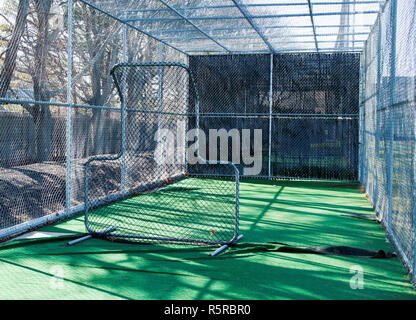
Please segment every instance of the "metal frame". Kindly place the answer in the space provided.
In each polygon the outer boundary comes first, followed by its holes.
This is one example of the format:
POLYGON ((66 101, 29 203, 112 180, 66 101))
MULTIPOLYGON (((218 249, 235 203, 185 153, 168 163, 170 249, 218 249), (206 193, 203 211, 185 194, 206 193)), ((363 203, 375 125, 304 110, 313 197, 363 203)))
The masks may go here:
POLYGON ((73 0, 68 0, 68 62, 68 72, 67 95, 67 112, 66 135, 66 149, 67 153, 66 170, 66 212, 68 216, 71 211, 71 172, 72 166, 71 162, 72 154, 72 105, 72 79, 73 51, 72 53, 73 45, 73 0))
POLYGON ((239 0, 232 0, 235 5, 246 19, 248 22, 260 37, 267 46, 269 49, 271 53, 275 52, 275 49, 267 39, 263 33, 255 23, 253 20, 253 19, 247 11, 239 2, 239 0))
POLYGON ((308 0, 308 5, 310 16, 313 32, 314 36, 316 51, 319 52, 319 46, 318 42, 316 29, 314 20, 314 16, 313 13, 311 0, 308 0))
MULTIPOLYGON (((242 39, 255 40, 259 40, 258 37, 254 36, 220 36, 215 39, 226 40, 237 40, 242 39)), ((169 40, 174 42, 175 41, 199 40, 204 40, 207 38, 200 36, 194 36, 196 37, 190 36, 192 37, 179 37, 177 38, 173 37, 169 37, 169 40)), ((309 34, 308 34, 297 34, 289 36, 292 38, 308 38, 313 36, 309 34)), ((367 35, 367 33, 343 33, 342 36, 357 35, 367 35)), ((319 36, 327 37, 325 36, 335 36, 339 35, 335 33, 330 33, 328 34, 316 34, 317 38, 319 36)), ((287 39, 287 36, 277 36, 279 37, 275 37, 272 39, 287 39)), ((328 42, 332 43, 341 42, 336 40, 332 41, 328 40, 320 41, 322 42, 328 42)), ((363 42, 366 40, 355 40, 358 42, 363 42)), ((341 41, 346 43, 346 40, 341 41)))
MULTIPOLYGON (((164 44, 173 49, 186 55, 188 54, 182 50, 178 48, 173 46, 167 42, 162 39, 158 38, 142 29, 141 29, 134 25, 123 19, 112 14, 102 9, 97 6, 86 0, 78 0, 100 12, 110 17, 115 20, 120 22, 145 35, 149 36, 151 38, 164 44)), ((72 0, 67 0, 70 1, 74 1, 72 0)))
MULTIPOLYGON (((157 11, 165 11, 174 12, 182 19, 194 26, 196 31, 202 32, 203 35, 208 35, 214 42, 227 41, 227 37, 212 37, 213 32, 222 31, 256 30, 249 24, 245 27, 232 27, 231 25, 223 27, 215 27, 203 30, 195 23, 198 18, 192 17, 187 17, 183 14, 183 10, 193 10, 215 8, 219 9, 226 8, 239 8, 235 5, 197 6, 187 8, 170 6, 165 8, 159 9, 130 10, 126 11, 121 7, 116 14, 103 9, 98 2, 91 0, 79 0, 98 11, 123 24, 123 52, 124 62, 126 62, 126 31, 130 28, 147 36, 183 54, 187 57, 192 53, 202 54, 207 53, 207 49, 193 50, 184 50, 170 43, 173 38, 163 39, 157 35, 162 34, 167 34, 186 31, 186 29, 147 31, 129 22, 127 13, 157 11)), ((67 152, 66 167, 66 197, 65 210, 59 212, 57 216, 53 215, 42 218, 38 221, 50 221, 56 218, 62 218, 83 209, 82 206, 75 207, 71 201, 71 177, 73 173, 71 156, 72 152, 72 113, 75 108, 82 108, 121 111, 117 107, 74 104, 72 100, 72 65, 73 23, 74 0, 67 0, 68 6, 67 26, 68 32, 68 78, 66 102, 54 102, 19 100, 0 98, 0 102, 5 103, 28 104, 34 103, 42 105, 56 106, 66 108, 67 112, 66 133, 66 148, 67 152)), ((269 19, 279 17, 287 17, 308 16, 308 14, 282 15, 250 15, 249 10, 245 10, 247 16, 227 17, 231 19, 244 19, 248 21, 257 18, 269 19)), ((306 7, 307 3, 292 3, 288 1, 282 3, 243 4, 244 8, 298 6, 306 7)), ((265 37, 264 32, 273 29, 310 29, 312 25, 297 25, 293 26, 275 25, 261 26, 258 30, 265 37)), ((258 51, 230 51, 221 46, 223 50, 213 51, 209 49, 210 53, 225 54, 269 54, 271 50, 258 51)), ((314 35, 317 37, 326 35, 318 33, 330 28, 353 27, 349 25, 316 25, 314 35)), ((355 1, 350 0, 344 4, 377 4, 386 3, 386 1, 369 0, 365 1, 355 1)), ((311 49, 276 49, 275 53, 292 52, 311 52, 311 49)), ((123 161, 122 180, 122 194, 127 196, 128 192, 125 187, 125 161, 123 161)), ((320 49, 321 53, 353 51, 357 52, 362 50, 358 47, 353 50, 347 49, 340 50, 320 49)), ((347 12, 339 12, 316 14, 308 12, 313 21, 313 16, 338 15, 345 15, 347 12)), ((333 5, 342 3, 333 1, 325 1, 327 2, 311 3, 315 6, 333 5)), ((371 28, 372 24, 354 24, 354 27, 371 28)), ((213 21, 223 17, 206 17, 202 20, 209 20, 213 21)), ((29 226, 33 227, 44 223, 32 221, 29 226)), ((269 117, 274 115, 267 112, 264 116, 269 117)), ((365 35, 366 32, 352 33, 365 35)), ((376 11, 366 11, 366 13, 376 13, 376 11)), ((294 39, 303 35, 293 35, 294 39)), ((121 121, 125 128, 125 118, 121 121)), ((352 11, 355 15, 361 11, 352 11)), ((127 110, 123 111, 138 112, 135 110, 127 110)), ((168 4, 163 0, 158 0, 162 3, 168 4)), ((280 39, 278 36, 271 39, 280 39)), ((236 3, 241 3, 237 0, 236 3)))
POLYGON ((231 50, 230 50, 225 46, 212 37, 210 35, 200 28, 189 19, 191 18, 188 18, 182 14, 177 10, 173 7, 171 6, 163 0, 159 0, 160 2, 184 20, 191 25, 197 30, 207 37, 207 38, 211 40, 216 44, 228 52, 231 52, 231 50))
MULTIPOLYGON (((381 13, 371 31, 374 37, 370 38, 366 43, 362 58, 364 64, 361 69, 361 76, 364 82, 364 89, 372 84, 366 84, 368 69, 376 63, 377 79, 373 74, 371 80, 376 87, 375 93, 367 96, 364 91, 360 99, 361 121, 366 120, 366 102, 372 99, 376 100, 375 109, 375 127, 371 124, 372 128, 375 132, 375 145, 366 145, 366 135, 372 135, 372 130, 368 131, 366 127, 360 129, 363 136, 363 143, 360 161, 361 163, 360 181, 367 189, 369 199, 376 208, 379 219, 386 233, 387 240, 394 246, 399 258, 409 272, 413 284, 416 288, 416 242, 414 238, 416 215, 416 208, 410 206, 406 213, 412 215, 411 226, 403 226, 399 231, 394 228, 393 214, 400 218, 401 212, 393 212, 393 205, 395 201, 411 201, 415 194, 415 190, 407 196, 406 200, 402 198, 395 200, 393 196, 394 181, 394 174, 397 167, 394 163, 395 157, 395 132, 397 128, 394 117, 396 109, 416 103, 416 97, 403 98, 399 101, 395 100, 396 87, 398 43, 398 20, 399 14, 398 10, 399 0, 386 0, 381 9, 381 13), (369 178, 372 168, 366 158, 365 149, 375 153, 375 166, 374 178, 369 178), (381 138, 384 142, 384 148, 388 143, 390 150, 385 150, 383 156, 379 155, 381 138), (404 239, 397 232, 406 232, 407 227, 412 234, 404 239), (389 77, 389 83, 382 88, 383 76, 389 77), (382 165, 383 180, 380 179, 378 167, 382 165), (383 74, 384 67, 390 68, 386 75, 383 74), (390 52, 388 57, 383 55, 385 49, 390 52), (384 89, 388 94, 388 98, 379 90, 384 89), (410 248, 403 242, 410 240, 410 248), (376 43, 378 50, 372 50, 376 43)), ((412 163, 414 169, 416 159, 413 154, 412 163)), ((398 56, 412 53, 403 51, 398 56)), ((407 137, 406 142, 415 137, 407 137)), ((400 185, 400 179, 396 182, 400 185)))
MULTIPOLYGON (((111 13, 90 2, 90 0, 79 0, 86 4, 144 34, 186 55, 208 51, 213 52, 212 50, 189 50, 181 48, 171 42, 172 38, 164 39, 157 35, 161 33, 160 29, 149 31, 134 25, 134 21, 184 21, 193 26, 195 30, 203 34, 207 40, 211 40, 217 45, 221 47, 225 51, 217 51, 231 54, 250 53, 254 51, 231 50, 221 43, 218 38, 210 34, 211 31, 217 31, 221 30, 226 31, 239 31, 242 29, 253 29, 267 45, 270 52, 274 53, 287 51, 278 51, 275 47, 272 51, 273 46, 270 41, 255 23, 253 19, 272 19, 287 18, 306 17, 310 16, 312 25, 302 26, 263 26, 263 30, 279 28, 293 29, 304 28, 311 28, 315 29, 314 33, 315 41, 319 46, 319 42, 317 29, 324 28, 352 28, 355 34, 355 27, 366 27, 371 28, 372 24, 366 25, 330 25, 314 26, 313 17, 324 16, 335 16, 365 14, 378 14, 380 11, 370 10, 354 10, 351 12, 338 11, 340 12, 326 12, 312 13, 312 6, 349 5, 372 5, 379 4, 381 7, 385 0, 348 1, 342 2, 329 1, 312 3, 308 0, 308 3, 292 3, 288 1, 284 3, 272 3, 242 4, 237 0, 232 0, 235 5, 225 5, 178 7, 174 7, 163 0, 158 0, 167 8, 143 9, 135 9, 125 10, 120 8, 115 10, 116 13, 111 13), (193 21, 204 20, 219 20, 222 19, 245 19, 252 28, 215 28, 207 30, 203 30, 193 21), (252 15, 243 8, 294 7, 304 7, 308 5, 310 9, 309 13, 289 14, 257 15, 252 15), (213 9, 226 9, 235 8, 242 12, 242 16, 212 16, 190 17, 186 16, 181 12, 190 10, 213 9), (162 18, 158 17, 152 18, 144 18, 134 17, 134 14, 149 12, 165 12, 163 11, 173 12, 179 18, 162 18), (130 18, 124 14, 131 14, 130 18)), ((352 48, 343 48, 342 52, 349 52, 362 49, 355 46, 356 41, 353 41, 352 48)), ((165 30, 164 32, 185 32, 189 30, 165 30)), ((310 49, 307 52, 318 52, 310 49)), ((295 49, 288 52, 297 51, 295 49)))
MULTIPOLYGON (((161 113, 163 110, 163 96, 164 92, 163 87, 163 67, 159 67, 158 70, 158 126, 157 124, 158 131, 157 131, 159 135, 158 137, 158 141, 160 141, 160 133, 159 129, 161 128, 162 115, 161 113)), ((161 155, 159 155, 158 163, 157 168, 157 179, 160 184, 161 181, 161 172, 160 159, 161 155)), ((164 59, 163 58, 163 48, 160 44, 159 49, 159 62, 162 63, 164 59)))
MULTIPOLYGON (((280 7, 301 6, 305 6, 305 3, 298 3, 287 2, 283 3, 265 3, 249 4, 245 4, 245 7, 280 7)), ((178 10, 189 10, 212 9, 222 9, 233 8, 236 6, 230 5, 215 5, 211 6, 204 6, 186 7, 182 7, 176 9, 178 10)), ((331 5, 350 4, 354 4, 356 1, 349 1, 341 3, 342 2, 327 1, 329 2, 319 2, 312 4, 315 6, 326 6, 331 5)), ((150 12, 167 11, 167 9, 138 9, 136 10, 129 10, 126 12, 137 13, 150 12)), ((382 0, 378 1, 376 0, 371 1, 359 1, 358 4, 381 4, 385 2, 382 0)))
MULTIPOLYGON (((152 33, 156 36, 159 36, 165 33, 168 34, 183 33, 190 32, 194 32, 193 30, 185 29, 160 29, 152 33)), ((234 28, 230 27, 228 28, 213 28, 208 30, 212 32, 215 31, 231 31, 252 30, 248 27, 234 28)), ((353 25, 326 25, 324 26, 316 26, 317 29, 339 28, 340 27, 345 28, 349 28, 353 25)), ((312 27, 309 25, 300 25, 296 26, 291 26, 290 29, 309 29, 312 27)), ((264 26, 263 29, 282 29, 287 28, 287 26, 264 26)), ((354 26, 357 28, 367 28, 371 30, 372 25, 361 24, 361 25, 358 24, 354 26)), ((318 33, 317 36, 336 36, 340 33, 320 34, 318 33)), ((355 32, 356 35, 368 35, 368 32, 355 32)), ((293 37, 306 36, 310 36, 310 34, 305 35, 299 34, 301 35, 293 35, 293 37)), ((341 35, 353 35, 350 33, 341 33, 341 35)), ((279 39, 283 37, 273 37, 273 39, 279 39)), ((170 37, 169 35, 169 39, 173 39, 170 37)), ((186 39, 190 39, 185 37, 184 37, 186 39)))
POLYGON ((270 56, 270 77, 269 108, 269 136, 268 157, 269 155, 268 164, 268 178, 270 179, 272 178, 271 165, 271 161, 272 151, 271 147, 272 143, 272 138, 273 112, 273 77, 274 69, 273 71, 274 63, 274 56, 272 53, 270 56))
MULTIPOLYGON (((222 51, 216 51, 208 50, 205 48, 198 48, 200 49, 189 50, 187 53, 200 55, 208 53, 208 54, 223 55, 228 55, 222 51)), ((285 49, 283 50, 276 51, 275 54, 288 53, 311 53, 311 49, 285 49)), ((268 51, 254 51, 250 52, 240 51, 234 51, 232 55, 247 55, 266 54, 270 54, 270 52, 268 51)), ((319 53, 323 54, 338 53, 343 53, 347 51, 340 49, 329 49, 323 50, 321 49, 319 53)), ((363 50, 357 48, 354 50, 349 50, 348 53, 361 53, 362 51, 363 50)))
MULTIPOLYGON (((381 53, 382 37, 382 20, 379 15, 377 22, 377 43, 378 50, 377 57, 377 92, 381 92, 382 78, 381 73, 382 75, 382 57, 381 53)), ((376 209, 376 214, 378 215, 377 209, 378 205, 378 192, 379 188, 378 167, 379 169, 378 159, 380 138, 377 132, 378 128, 376 127, 376 134, 375 155, 376 153, 375 162, 375 188, 376 192, 374 195, 374 205, 376 209)), ((377 99, 376 114, 376 120, 378 124, 379 110, 379 105, 381 105, 381 99, 380 95, 377 99)), ((365 57, 367 59, 367 53, 365 57)))
MULTIPOLYGON (((391 0, 390 25, 392 26, 391 37, 391 41, 390 68, 390 104, 392 107, 395 103, 395 95, 394 97, 395 89, 396 68, 397 36, 397 0, 391 0)), ((388 217, 388 233, 394 235, 392 228, 393 204, 393 180, 394 170, 393 166, 394 156, 394 120, 389 111, 388 113, 389 117, 390 131, 390 146, 391 148, 387 163, 388 195, 389 208, 388 217)))
MULTIPOLYGON (((141 22, 157 22, 184 21, 192 26, 205 37, 183 37, 183 40, 190 40, 205 39, 210 40, 223 49, 225 53, 232 54, 238 53, 234 50, 231 50, 219 41, 220 39, 225 41, 233 38, 228 36, 220 37, 214 37, 211 32, 220 30, 227 31, 239 31, 242 29, 253 30, 266 45, 270 53, 298 51, 296 48, 288 51, 280 50, 274 45, 272 40, 280 38, 271 36, 270 39, 265 35, 264 30, 278 28, 294 29, 299 28, 312 28, 315 47, 315 50, 307 49, 310 52, 321 52, 319 43, 334 43, 336 49, 338 43, 352 42, 350 40, 346 41, 331 41, 319 40, 317 29, 330 27, 339 28, 352 28, 352 34, 353 40, 351 46, 341 48, 343 52, 351 52, 362 48, 356 48, 356 44, 365 42, 355 39, 356 27, 370 27, 373 25, 356 25, 356 19, 352 25, 319 26, 315 24, 314 17, 331 16, 355 16, 359 14, 378 14, 380 11, 370 10, 356 10, 356 5, 368 5, 377 4, 382 5, 383 1, 352 1, 336 2, 332 1, 313 3, 309 0, 305 3, 274 3, 244 4, 239 0, 232 0, 234 5, 216 5, 181 7, 175 7, 169 4, 164 0, 157 0, 163 4, 166 8, 148 9, 135 9, 124 11, 131 16, 123 20, 128 23, 141 22), (311 21, 311 25, 305 26, 266 26, 262 29, 256 24, 255 19, 268 19, 295 18, 298 17, 310 17, 311 21), (201 29, 194 21, 237 20, 243 20, 247 21, 249 28, 215 28, 207 30, 201 29), (292 6, 303 7, 308 7, 308 13, 299 13, 260 15, 252 15, 247 9, 251 8, 286 7, 292 6), (237 8, 242 15, 194 16, 187 16, 183 13, 190 10, 217 9, 232 9, 237 8), (354 10, 350 11, 322 12, 313 13, 312 6, 321 6, 342 5, 354 5, 354 10), (138 17, 136 14, 150 12, 172 12, 179 17, 138 17)), ((158 30, 147 31, 154 36, 159 35, 164 32, 187 32, 192 30, 162 30, 158 30)), ((179 49, 189 54, 209 52, 214 52, 206 48, 203 50, 197 50, 179 49)), ((170 38, 165 40, 173 47, 180 48, 172 41, 179 40, 170 38)), ((241 53, 250 53, 250 50, 238 52, 241 53)), ((360 32, 360 34, 365 35, 369 33, 360 32)), ((291 42, 295 44, 300 42, 291 42)))
MULTIPOLYGON (((235 217, 234 236, 228 241, 215 241, 203 239, 187 239, 164 237, 154 237, 137 235, 119 234, 115 233, 117 227, 111 227, 99 232, 94 232, 89 225, 89 213, 91 208, 88 195, 89 187, 88 178, 89 180, 89 167, 92 162, 99 161, 114 161, 120 159, 125 152, 125 140, 121 141, 121 150, 118 155, 111 157, 93 157, 88 160, 84 166, 85 180, 85 186, 84 190, 85 198, 85 204, 84 221, 88 234, 81 238, 67 243, 71 246, 90 239, 95 238, 107 239, 109 236, 117 238, 144 240, 153 240, 167 242, 188 243, 214 245, 219 245, 220 247, 209 255, 215 256, 225 251, 228 247, 233 245, 242 239, 243 235, 239 234, 239 186, 240 174, 238 168, 234 163, 227 161, 213 161, 205 159, 200 155, 199 148, 199 121, 200 117, 199 110, 199 96, 192 72, 189 67, 180 63, 158 62, 160 63, 122 63, 117 65, 112 69, 111 73, 121 100, 121 116, 124 120, 126 109, 124 90, 118 79, 115 75, 115 71, 120 68, 129 67, 155 67, 159 68, 168 67, 179 67, 185 69, 189 76, 190 87, 194 92, 196 105, 195 110, 197 135, 196 140, 196 153, 198 158, 204 163, 208 165, 223 165, 233 167, 236 187, 235 200, 235 217)), ((121 121, 122 131, 125 131, 125 122, 121 121)), ((136 110, 140 112, 146 113, 145 110, 136 110)), ((157 114, 161 114, 160 107, 157 114)))
MULTIPOLYGON (((178 18, 129 18, 124 22, 141 21, 147 21, 145 22, 154 21, 179 21, 184 19, 187 20, 222 20, 226 19, 227 20, 252 19, 271 19, 286 18, 305 17, 309 17, 311 13, 287 14, 258 15, 251 15, 247 14, 247 18, 245 15, 241 16, 231 16, 227 15, 221 16, 215 16, 193 17, 186 17, 179 13, 180 17, 178 18)), ((361 11, 347 12, 328 12, 316 13, 312 16, 331 16, 367 14, 378 14, 380 11, 366 10, 361 11)), ((178 12, 175 8, 171 7, 173 12, 178 13, 178 12)), ((237 8, 242 6, 236 5, 237 8)), ((233 2, 236 0, 232 0, 233 2)), ((158 1, 164 1, 160 0, 158 1)))
MULTIPOLYGON (((121 190, 123 197, 126 193, 126 169, 127 171, 126 164, 126 158, 125 153, 124 151, 122 157, 121 178, 121 190)), ((127 25, 123 23, 123 62, 127 62, 127 25)), ((121 118, 122 124, 122 129, 121 138, 123 141, 126 139, 126 135, 125 124, 126 120, 125 116, 121 118)), ((126 88, 126 76, 124 73, 123 77, 122 84, 123 93, 125 94, 126 88)), ((127 108, 124 102, 121 102, 125 105, 121 107, 127 108)))

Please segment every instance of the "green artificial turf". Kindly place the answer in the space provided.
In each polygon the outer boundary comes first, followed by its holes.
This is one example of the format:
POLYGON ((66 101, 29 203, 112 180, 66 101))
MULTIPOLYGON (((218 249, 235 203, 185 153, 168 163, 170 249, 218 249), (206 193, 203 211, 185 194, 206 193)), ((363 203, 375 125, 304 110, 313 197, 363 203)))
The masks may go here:
MULTIPOLYGON (((283 253, 278 250, 283 244, 302 247, 317 246, 346 246, 370 250, 393 251, 380 225, 372 221, 345 216, 349 214, 373 214, 373 210, 357 184, 331 182, 277 181, 248 180, 241 183, 241 232, 245 237, 239 244, 218 257, 207 256, 216 247, 206 247, 124 244, 95 239, 70 247, 66 246, 66 241, 84 233, 83 217, 78 217, 56 225, 43 228, 43 232, 71 233, 75 235, 42 239, 16 240, 0 246, 0 299, 415 299, 416 295, 405 269, 398 258, 384 259, 375 259, 296 253, 283 253), (353 290, 350 286, 350 281, 358 267, 364 271, 364 290, 353 290)), ((126 200, 129 205, 140 205, 140 196, 126 200)), ((123 202, 113 206, 123 207, 123 202)))
POLYGON ((116 228, 114 233, 122 235, 136 235, 169 239, 207 240, 216 243, 226 243, 232 240, 235 233, 236 216, 235 218, 236 188, 235 181, 231 180, 204 178, 188 178, 166 186, 156 192, 144 193, 94 210, 90 213, 88 222, 91 229, 95 232, 101 232, 110 228, 116 228))

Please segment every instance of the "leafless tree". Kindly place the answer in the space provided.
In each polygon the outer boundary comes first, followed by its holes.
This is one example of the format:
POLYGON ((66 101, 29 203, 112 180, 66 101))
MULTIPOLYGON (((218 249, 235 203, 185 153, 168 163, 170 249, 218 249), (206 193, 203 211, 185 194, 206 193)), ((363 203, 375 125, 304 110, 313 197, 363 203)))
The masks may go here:
POLYGON ((25 30, 27 14, 29 6, 29 0, 20 0, 18 6, 16 19, 11 37, 8 43, 7 48, 5 52, 5 57, 0 75, 0 97, 5 97, 6 94, 9 88, 10 84, 16 65, 17 54, 18 50, 24 30, 25 30))

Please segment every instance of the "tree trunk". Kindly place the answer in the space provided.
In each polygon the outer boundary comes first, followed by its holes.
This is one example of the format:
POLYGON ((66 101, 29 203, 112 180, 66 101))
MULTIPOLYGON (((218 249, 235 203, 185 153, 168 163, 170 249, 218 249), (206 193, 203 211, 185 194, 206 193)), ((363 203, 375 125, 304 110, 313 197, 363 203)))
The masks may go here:
POLYGON ((50 159, 52 142, 53 124, 50 110, 48 106, 40 106, 37 113, 36 117, 34 117, 35 122, 35 126, 37 153, 37 162, 42 162, 53 159, 50 159))
MULTIPOLYGON (((49 46, 48 40, 49 30, 49 17, 52 4, 52 0, 38 0, 36 3, 36 10, 38 18, 37 34, 37 41, 34 54, 34 66, 33 83, 35 101, 43 101, 48 102, 50 99, 47 87, 48 80, 47 77, 47 61, 49 46)), ((33 117, 35 124, 37 148, 37 158, 38 162, 48 161, 50 155, 53 129, 50 108, 46 105, 35 104, 35 105, 31 113, 33 117)))
MULTIPOLYGON (((117 41, 113 39, 108 44, 104 51, 97 59, 91 70, 90 76, 92 91, 92 95, 88 102, 89 104, 99 106, 104 105, 111 94, 113 86, 110 71, 113 65, 116 63, 119 51, 117 41)), ((105 25, 106 21, 101 14, 97 14, 95 10, 87 11, 85 18, 86 31, 88 40, 88 53, 91 60, 95 58, 101 45, 103 37, 108 30, 105 25)), ((92 155, 102 154, 107 152, 106 129, 106 123, 109 112, 99 109, 94 109, 91 121, 93 129, 92 136, 92 155)))
POLYGON ((29 0, 19 0, 18 12, 16 17, 15 26, 10 40, 8 43, 6 54, 2 70, 0 74, 0 97, 5 97, 10 85, 11 80, 16 66, 17 53, 24 30, 26 25, 26 21, 27 13, 29 5, 29 0))

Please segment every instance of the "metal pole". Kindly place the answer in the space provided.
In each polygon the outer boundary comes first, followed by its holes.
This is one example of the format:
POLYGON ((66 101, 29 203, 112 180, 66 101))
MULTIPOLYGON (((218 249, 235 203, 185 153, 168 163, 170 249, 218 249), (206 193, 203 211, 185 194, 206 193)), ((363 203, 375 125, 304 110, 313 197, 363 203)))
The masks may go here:
MULTIPOLYGON (((126 132, 126 125, 125 127, 126 119, 125 115, 126 103, 126 99, 122 99, 122 107, 121 105, 122 111, 121 117, 122 125, 122 148, 122 159, 121 182, 121 189, 123 197, 126 193, 126 154, 125 150, 126 132)), ((123 27, 123 62, 126 63, 127 61, 127 26, 124 22, 123 27)), ((122 84, 123 96, 126 97, 126 79, 127 75, 125 70, 123 70, 123 77, 122 84)))
MULTIPOLYGON (((353 15, 353 19, 352 34, 352 46, 353 50, 355 49, 356 39, 355 31, 356 31, 355 25, 356 21, 356 15, 353 15)), ((356 0, 354 0, 353 5, 353 12, 357 11, 356 10, 356 0)))
MULTIPOLYGON (((209 255, 212 257, 214 257, 220 254, 226 250, 231 246, 229 245, 224 245, 220 247, 209 255)), ((239 241, 243 238, 243 235, 239 235, 233 244, 237 243, 239 241)))
POLYGON ((68 0, 68 59, 67 82, 67 104, 68 102, 67 111, 66 138, 66 179, 66 214, 69 215, 71 214, 71 170, 72 162, 71 164, 72 148, 72 86, 72 65, 73 59, 72 55, 73 45, 73 0, 68 0))
MULTIPOLYGON (((257 25, 254 21, 254 16, 251 16, 249 12, 243 7, 245 6, 241 4, 239 0, 232 0, 232 1, 236 7, 241 13, 247 21, 248 23, 254 30, 259 36, 269 49, 271 53, 272 53, 276 52, 272 44, 270 43, 268 39, 262 31, 257 25)), ((237 16, 239 20, 239 18, 241 17, 237 16)))
POLYGON ((367 181, 367 177, 368 169, 366 172, 367 162, 368 160, 366 156, 366 138, 367 140, 366 133, 367 135, 366 128, 366 121, 365 123, 366 115, 366 106, 365 106, 367 86, 367 64, 368 56, 366 51, 366 47, 364 47, 364 64, 361 73, 363 83, 361 95, 360 107, 362 110, 359 121, 361 125, 360 131, 361 133, 361 137, 359 147, 359 178, 360 182, 364 185, 366 189, 368 185, 367 181))
MULTIPOLYGON (((158 124, 157 128, 158 136, 158 143, 161 143, 161 132, 162 116, 161 112, 163 111, 163 68, 161 65, 158 69, 159 86, 158 93, 158 124)), ((162 156, 159 151, 157 162, 157 179, 160 184, 161 181, 161 162, 162 156)), ((163 48, 162 43, 159 43, 159 62, 163 62, 163 48)))
POLYGON ((272 176, 271 166, 272 146, 272 124, 273 118, 272 120, 273 108, 273 62, 274 56, 272 53, 270 56, 270 81, 269 102, 269 132, 268 161, 268 176, 270 180, 272 176))
POLYGON ((141 29, 134 25, 126 21, 115 15, 110 13, 110 12, 103 9, 99 6, 87 0, 78 0, 100 12, 108 16, 116 21, 127 24, 129 27, 138 31, 142 34, 144 34, 157 41, 162 43, 171 48, 186 55, 188 54, 184 51, 168 43, 160 38, 154 36, 150 33, 143 29, 141 29))
MULTIPOLYGON (((159 0, 162 4, 168 8, 181 18, 178 19, 180 20, 178 21, 183 20, 185 21, 192 26, 207 38, 209 39, 222 48, 229 53, 231 53, 231 50, 229 49, 214 38, 208 33, 203 30, 196 24, 191 21, 191 17, 188 17, 184 15, 175 8, 167 3, 167 2, 163 0, 159 0)), ((164 20, 162 17, 162 21, 164 20)))
POLYGON ((377 66, 377 101, 375 113, 375 169, 375 183, 373 199, 374 205, 376 209, 376 214, 378 214, 377 210, 378 204, 378 199, 379 179, 378 175, 379 151, 379 147, 380 139, 378 127, 379 125, 379 105, 380 107, 382 102, 381 93, 382 67, 382 63, 381 59, 382 59, 381 51, 382 41, 381 42, 382 36, 382 19, 378 18, 378 37, 377 42, 378 40, 377 61, 378 65, 377 66))
POLYGON ((314 17, 312 5, 311 0, 308 0, 308 5, 310 17, 312 27, 314 38, 314 42, 316 50, 316 52, 320 53, 319 52, 319 47, 317 35, 315 22, 314 21, 314 17))
MULTIPOLYGON (((183 147, 183 171, 188 174, 187 157, 187 131, 189 128, 189 119, 188 115, 190 110, 190 100, 191 90, 188 90, 188 93, 186 97, 185 96, 186 101, 185 106, 186 104, 187 108, 184 113, 185 113, 184 120, 184 128, 183 147)), ((185 63, 190 69, 190 60, 189 55, 185 55, 185 63)), ((189 74, 188 76, 188 82, 192 81, 191 80, 191 78, 189 74)))
MULTIPOLYGON (((413 153, 412 151, 413 158, 413 162, 412 160, 413 166, 412 174, 413 188, 413 201, 416 201, 416 187, 414 186, 416 183, 416 151, 415 147, 416 135, 416 123, 415 114, 413 114, 413 127, 411 133, 412 131, 413 138, 412 136, 413 144, 413 153)), ((414 235, 413 237, 413 264, 411 272, 412 272, 413 283, 415 287, 416 285, 416 273, 415 275, 416 269, 416 238, 414 235)), ((412 219, 413 227, 413 232, 415 232, 416 222, 416 205, 413 205, 412 219)))
MULTIPOLYGON (((132 18, 127 20, 126 22, 135 22, 139 21, 144 22, 172 22, 184 20, 191 23, 198 31, 205 34, 206 32, 202 31, 197 25, 192 22, 196 20, 201 21, 235 20, 241 19, 241 15, 229 15, 207 16, 184 17, 179 11, 168 4, 163 0, 158 0, 167 6, 179 16, 178 18, 172 17, 154 17, 132 18)), ((254 23, 253 21, 257 19, 278 19, 287 18, 310 17, 309 13, 278 14, 269 14, 251 15, 243 8, 244 4, 240 4, 240 0, 232 0, 238 9, 243 9, 243 14, 245 18, 250 20, 253 28, 260 30, 254 23)), ((320 12, 314 13, 314 16, 320 17, 335 16, 345 16, 362 14, 363 15, 378 14, 380 11, 368 10, 358 10, 353 12, 349 11, 332 12, 320 12)), ((87 0, 79 0, 83 2, 87 0)), ((100 11, 104 11, 101 8, 100 11)))
MULTIPOLYGON (((187 93, 183 97, 183 103, 186 109, 182 111, 185 115, 183 117, 183 121, 180 126, 181 127, 179 128, 184 130, 180 133, 183 134, 182 139, 182 147, 181 145, 182 150, 181 161, 179 162, 181 165, 181 169, 183 173, 187 173, 187 154, 186 156, 187 147, 186 149, 187 143, 187 137, 186 137, 188 126, 187 127, 188 122, 188 118, 187 114, 189 113, 190 103, 190 91, 188 87, 187 93)), ((189 67, 189 56, 184 57, 186 58, 185 65, 189 67)), ((191 80, 188 75, 188 82, 191 81, 191 80)))
POLYGON ((389 233, 393 236, 392 230, 393 198, 393 176, 394 172, 393 168, 394 152, 394 126, 393 111, 391 108, 394 104, 395 100, 394 96, 395 90, 395 86, 396 68, 395 64, 396 56, 396 48, 397 14, 397 0, 391 0, 391 11, 390 22, 392 30, 391 33, 391 40, 390 75, 390 109, 388 112, 388 118, 390 126, 389 138, 390 140, 390 152, 388 156, 388 162, 387 166, 388 170, 388 200, 389 204, 388 219, 388 229, 389 233))

